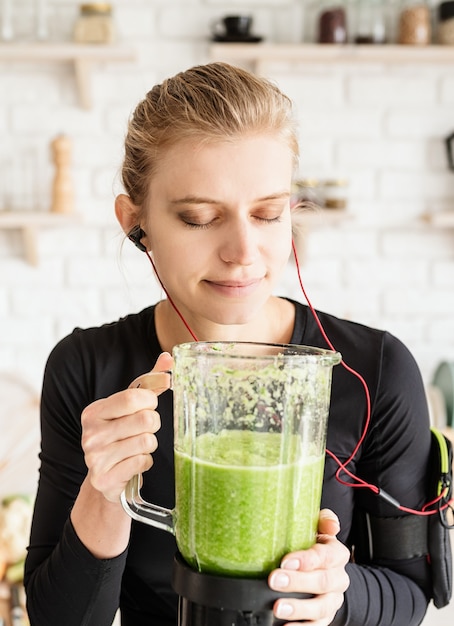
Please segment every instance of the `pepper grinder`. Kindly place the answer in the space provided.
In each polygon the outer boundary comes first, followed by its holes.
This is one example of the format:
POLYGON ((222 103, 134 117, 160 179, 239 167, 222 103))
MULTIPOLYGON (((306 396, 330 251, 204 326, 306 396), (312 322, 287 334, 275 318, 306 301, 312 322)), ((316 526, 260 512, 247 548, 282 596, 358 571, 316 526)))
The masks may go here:
POLYGON ((72 147, 72 142, 68 136, 61 134, 56 137, 51 143, 52 156, 55 167, 55 173, 53 181, 51 211, 57 213, 71 213, 74 209, 74 190, 70 171, 72 147))

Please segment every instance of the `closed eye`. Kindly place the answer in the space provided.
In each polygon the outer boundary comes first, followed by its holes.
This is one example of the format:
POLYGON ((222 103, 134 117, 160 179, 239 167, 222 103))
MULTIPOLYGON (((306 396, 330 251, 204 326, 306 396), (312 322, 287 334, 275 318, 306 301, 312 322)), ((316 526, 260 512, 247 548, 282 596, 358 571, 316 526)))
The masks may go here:
POLYGON ((261 223, 270 224, 282 222, 282 217, 289 203, 287 195, 285 198, 280 197, 266 202, 267 203, 261 203, 252 208, 250 214, 253 219, 261 223))
MULTIPOLYGON (((216 217, 206 222, 201 222, 200 220, 194 221, 181 217, 182 220, 185 225, 186 226, 192 229, 207 229, 213 225, 218 222, 219 218, 216 217)), ((252 219, 260 223, 267 225, 278 223, 282 221, 282 214, 281 213, 272 217, 267 217, 259 215, 253 215, 252 219)))
POLYGON ((192 229, 198 229, 200 230, 207 229, 213 224, 215 220, 205 223, 195 223, 183 220, 184 224, 188 227, 192 229))
MULTIPOLYGON (((175 206, 180 206, 181 208, 177 213, 177 217, 186 226, 191 229, 207 229, 224 219, 222 203, 208 198, 189 196, 171 202, 175 206)), ((282 192, 259 199, 251 205, 249 215, 251 220, 268 225, 278 223, 282 220, 282 216, 289 202, 289 192, 282 192)))
POLYGON ((282 215, 280 214, 274 217, 270 217, 254 216, 254 219, 260 222, 267 224, 279 223, 282 219, 282 215))
POLYGON ((177 216, 182 221, 184 225, 194 229, 200 229, 207 228, 215 222, 216 222, 219 217, 219 212, 215 209, 206 207, 195 209, 188 209, 178 212, 177 216))

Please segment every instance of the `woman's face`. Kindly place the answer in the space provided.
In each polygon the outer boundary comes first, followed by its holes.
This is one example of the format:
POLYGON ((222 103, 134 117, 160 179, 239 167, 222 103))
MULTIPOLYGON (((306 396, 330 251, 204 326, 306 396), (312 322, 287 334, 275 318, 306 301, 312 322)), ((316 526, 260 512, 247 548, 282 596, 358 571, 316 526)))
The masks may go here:
POLYGON ((252 135, 248 137, 229 141, 202 143, 197 140, 185 140, 166 151, 151 181, 146 223, 147 240, 161 281, 183 315, 199 325, 204 320, 216 324, 243 324, 253 320, 270 296, 288 259, 291 248, 290 192, 294 156, 283 140, 273 135, 252 135))

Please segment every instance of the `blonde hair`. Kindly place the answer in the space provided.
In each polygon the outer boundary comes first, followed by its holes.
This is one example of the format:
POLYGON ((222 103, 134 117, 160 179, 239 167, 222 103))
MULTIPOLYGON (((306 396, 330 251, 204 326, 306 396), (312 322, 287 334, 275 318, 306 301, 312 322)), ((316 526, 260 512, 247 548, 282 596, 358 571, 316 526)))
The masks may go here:
POLYGON ((298 156, 298 144, 292 114, 292 101, 269 81, 237 67, 218 62, 193 67, 153 87, 137 106, 130 119, 125 142, 125 154, 121 175, 124 188, 134 204, 143 207, 146 202, 152 175, 156 171, 162 151, 185 139, 197 138, 203 141, 234 139, 246 134, 261 133, 271 133, 282 137, 294 154, 296 164, 298 156))

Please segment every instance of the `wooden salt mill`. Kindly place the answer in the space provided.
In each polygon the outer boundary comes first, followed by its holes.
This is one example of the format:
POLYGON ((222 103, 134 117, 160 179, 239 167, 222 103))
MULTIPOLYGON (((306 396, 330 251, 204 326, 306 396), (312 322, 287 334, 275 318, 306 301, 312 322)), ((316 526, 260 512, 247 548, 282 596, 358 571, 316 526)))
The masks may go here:
POLYGON ((52 159, 55 166, 55 173, 53 181, 51 211, 57 213, 72 213, 74 209, 74 190, 70 170, 72 151, 72 142, 68 136, 61 134, 56 137, 51 143, 52 159))

